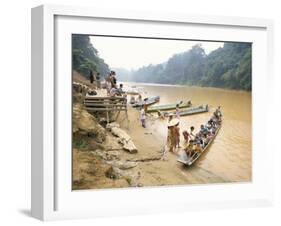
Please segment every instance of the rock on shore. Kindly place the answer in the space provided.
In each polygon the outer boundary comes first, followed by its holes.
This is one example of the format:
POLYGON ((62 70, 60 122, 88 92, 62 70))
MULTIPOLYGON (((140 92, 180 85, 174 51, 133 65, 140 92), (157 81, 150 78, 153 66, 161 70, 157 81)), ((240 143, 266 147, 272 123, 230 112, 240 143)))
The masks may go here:
POLYGON ((110 124, 106 127, 110 129, 110 130, 113 135, 119 138, 119 144, 120 142, 123 146, 123 149, 131 153, 137 153, 137 148, 133 142, 131 138, 123 129, 119 128, 120 127, 119 124, 115 123, 114 124, 110 124))
POLYGON ((94 116, 89 113, 83 108, 81 104, 77 103, 73 105, 73 133, 80 133, 78 134, 86 135, 91 137, 95 137, 95 139, 98 143, 102 143, 105 139, 106 135, 106 131, 97 121, 94 116))

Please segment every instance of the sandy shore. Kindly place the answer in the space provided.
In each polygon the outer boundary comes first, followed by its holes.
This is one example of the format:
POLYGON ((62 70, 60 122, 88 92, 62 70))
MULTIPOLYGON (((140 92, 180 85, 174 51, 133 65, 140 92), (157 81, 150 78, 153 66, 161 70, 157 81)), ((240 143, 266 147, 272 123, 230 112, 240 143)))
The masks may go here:
POLYGON ((120 125, 131 137, 139 152, 132 154, 122 149, 122 146, 118 143, 118 139, 109 132, 107 134, 104 152, 113 153, 109 150, 117 150, 118 154, 118 160, 125 162, 130 161, 137 162, 137 166, 131 169, 127 169, 126 173, 134 178, 134 182, 132 185, 127 178, 111 179, 105 176, 110 166, 106 164, 95 155, 95 150, 89 151, 84 151, 74 150, 73 161, 73 170, 74 176, 83 174, 83 183, 73 182, 73 189, 117 188, 135 186, 149 186, 172 185, 215 183, 227 182, 225 180, 197 166, 187 167, 176 161, 177 153, 167 153, 165 161, 161 159, 165 142, 165 138, 161 136, 158 130, 166 130, 166 120, 157 120, 152 116, 147 116, 147 128, 141 127, 139 119, 139 110, 129 107, 128 113, 129 119, 129 127, 124 113, 121 113, 117 121, 120 125))
MULTIPOLYGON (((139 180, 140 183, 146 186, 165 185, 196 184, 201 183, 216 183, 225 182, 223 178, 218 177, 207 171, 199 168, 196 165, 188 168, 177 161, 177 153, 167 153, 167 159, 165 160, 146 161, 139 164, 139 169, 141 172, 141 176, 139 180)), ((135 125, 127 132, 129 132, 135 144, 139 150, 135 157, 140 159, 151 158, 162 155, 162 149, 165 144, 166 138, 158 134, 163 134, 163 130, 167 132, 166 124, 167 124, 166 120, 155 120, 155 117, 149 116, 147 118, 147 128, 142 128, 139 121, 139 112, 135 109, 130 108, 129 113, 130 124, 135 125)))

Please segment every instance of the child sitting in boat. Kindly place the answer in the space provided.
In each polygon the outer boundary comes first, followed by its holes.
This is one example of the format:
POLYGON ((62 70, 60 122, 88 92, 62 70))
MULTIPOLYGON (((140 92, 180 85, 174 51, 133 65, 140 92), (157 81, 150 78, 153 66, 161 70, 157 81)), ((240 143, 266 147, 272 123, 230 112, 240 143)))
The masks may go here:
POLYGON ((201 148, 200 142, 197 142, 196 145, 194 145, 192 152, 193 152, 191 157, 193 158, 197 156, 198 155, 200 155, 203 151, 202 146, 201 148))
POLYGON ((184 143, 187 144, 189 143, 189 138, 191 138, 189 134, 185 129, 182 134, 183 134, 184 139, 184 143))
POLYGON ((215 110, 214 115, 217 119, 221 118, 222 117, 221 106, 217 106, 219 107, 215 110))
POLYGON ((200 126, 200 130, 199 134, 202 135, 207 134, 208 133, 208 129, 203 125, 200 126))
POLYGON ((191 126, 189 132, 186 130, 183 132, 183 135, 185 143, 186 145, 188 143, 189 139, 195 138, 195 135, 193 133, 195 128, 193 127, 195 126, 191 126))
POLYGON ((212 127, 213 121, 211 120, 209 120, 206 126, 209 131, 212 127))
POLYGON ((188 157, 191 157, 193 153, 194 141, 192 140, 190 140, 189 143, 184 149, 185 152, 188 157))
MULTIPOLYGON (((206 134, 204 134, 203 137, 202 141, 203 140, 204 147, 203 148, 207 146, 210 141, 210 136, 209 136, 206 134)), ((209 134, 209 133, 208 132, 208 134, 209 134)))

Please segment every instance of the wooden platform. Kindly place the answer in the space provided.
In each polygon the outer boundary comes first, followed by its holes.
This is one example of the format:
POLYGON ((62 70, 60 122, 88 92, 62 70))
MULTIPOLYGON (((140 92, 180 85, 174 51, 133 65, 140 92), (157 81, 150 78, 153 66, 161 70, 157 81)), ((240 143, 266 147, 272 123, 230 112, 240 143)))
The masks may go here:
POLYGON ((118 113, 117 116, 118 117, 120 111, 125 111, 127 117, 127 99, 124 97, 118 97, 120 96, 113 97, 103 96, 105 97, 97 96, 90 96, 86 95, 84 100, 84 104, 88 112, 105 112, 107 115, 107 122, 109 122, 109 112, 116 112, 118 113))

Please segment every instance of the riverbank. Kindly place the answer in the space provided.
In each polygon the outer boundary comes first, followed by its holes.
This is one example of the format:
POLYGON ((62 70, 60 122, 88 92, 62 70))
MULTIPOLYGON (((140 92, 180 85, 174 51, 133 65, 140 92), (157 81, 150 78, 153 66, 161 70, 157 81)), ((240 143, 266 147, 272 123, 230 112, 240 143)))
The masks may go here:
POLYGON ((130 135, 139 152, 132 154, 123 150, 117 138, 108 132, 106 132, 106 138, 103 144, 104 149, 83 150, 73 149, 73 165, 74 181, 73 186, 74 190, 85 189, 113 188, 130 187, 154 186, 169 185, 199 184, 210 183, 220 183, 227 182, 225 179, 215 175, 208 171, 197 166, 187 168, 177 161, 177 153, 168 153, 165 160, 162 159, 163 153, 162 149, 164 144, 161 138, 156 131, 155 122, 153 118, 147 119, 147 128, 145 129, 140 126, 138 117, 138 113, 135 109, 129 108, 129 113, 130 125, 129 129, 121 123, 121 127, 130 135), (131 163, 137 163, 134 167, 123 170, 113 170, 112 166, 114 161, 121 162, 122 164, 131 163), (111 179, 109 174, 111 174, 111 179))
POLYGON ((73 151, 73 171, 74 179, 73 186, 74 190, 85 189, 146 186, 173 185, 196 184, 214 183, 235 182, 246 182, 251 180, 251 97, 249 93, 243 92, 220 90, 208 88, 208 89, 192 87, 183 87, 151 85, 147 86, 143 84, 130 84, 138 87, 142 93, 143 97, 156 95, 160 95, 160 104, 173 103, 179 100, 187 101, 191 99, 194 106, 208 103, 211 109, 209 113, 200 114, 181 118, 180 128, 181 132, 193 125, 197 131, 200 125, 208 120, 215 106, 220 105, 223 107, 224 119, 223 127, 216 138, 214 142, 194 166, 188 168, 176 161, 177 155, 173 153, 168 153, 166 161, 161 160, 162 153, 162 149, 165 143, 167 134, 166 120, 161 120, 157 119, 152 115, 148 115, 147 122, 147 128, 142 128, 139 119, 139 113, 136 109, 129 107, 128 110, 129 128, 125 118, 125 114, 121 113, 117 121, 120 125, 121 129, 128 133, 137 148, 138 152, 134 154, 124 151, 117 138, 113 136, 109 131, 105 129, 106 138, 102 143, 102 147, 90 147, 86 150, 75 148, 73 151), (125 169, 120 169, 120 165, 125 165, 129 163, 135 165, 125 169))

